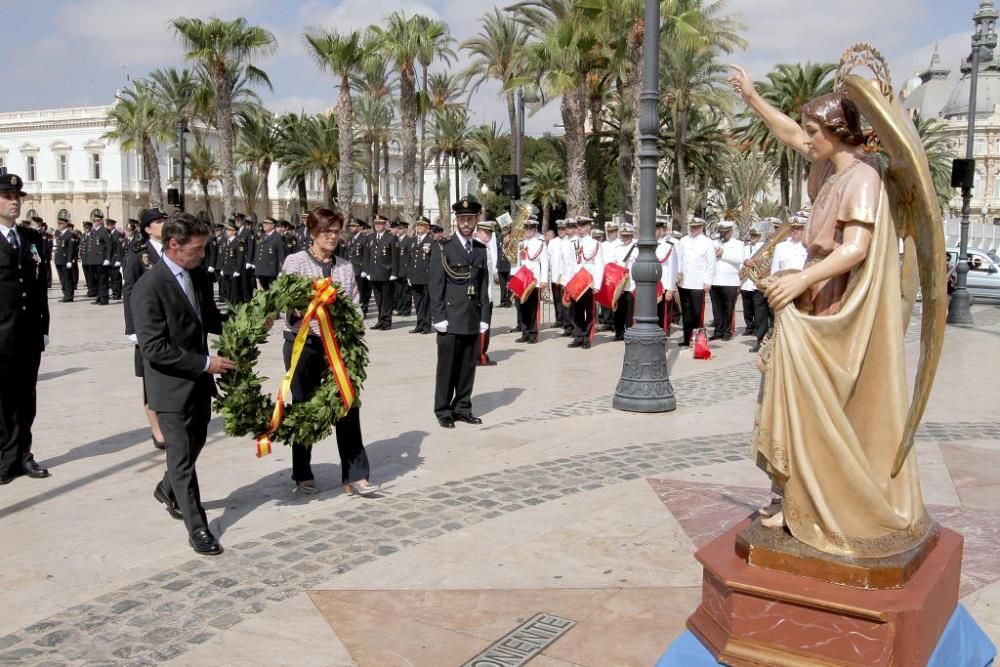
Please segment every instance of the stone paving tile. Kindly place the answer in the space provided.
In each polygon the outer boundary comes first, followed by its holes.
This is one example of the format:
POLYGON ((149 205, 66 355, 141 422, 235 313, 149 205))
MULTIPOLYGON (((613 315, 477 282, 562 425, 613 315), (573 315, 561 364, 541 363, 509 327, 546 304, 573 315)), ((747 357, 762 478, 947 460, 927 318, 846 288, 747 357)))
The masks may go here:
MULTIPOLYGON (((52 661, 61 664, 155 664, 179 655, 268 607, 328 580, 332 576, 462 528, 566 496, 668 471, 742 459, 747 447, 747 432, 620 447, 507 469, 380 499, 368 512, 348 508, 321 519, 301 519, 276 532, 234 546, 216 561, 191 560, 0 638, 0 664, 36 664, 52 661)), ((989 422, 924 423, 918 436, 937 440, 946 435, 957 440, 1000 439, 1000 424, 989 422)))

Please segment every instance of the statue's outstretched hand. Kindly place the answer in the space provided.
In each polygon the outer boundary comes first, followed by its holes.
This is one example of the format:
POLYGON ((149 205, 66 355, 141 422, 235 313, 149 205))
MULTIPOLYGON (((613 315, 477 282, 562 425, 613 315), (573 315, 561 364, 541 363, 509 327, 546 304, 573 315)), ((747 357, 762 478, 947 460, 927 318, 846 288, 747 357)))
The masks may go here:
POLYGON ((733 72, 729 80, 730 84, 735 92, 741 95, 747 102, 755 91, 754 83, 746 71, 740 66, 731 64, 730 67, 733 72))

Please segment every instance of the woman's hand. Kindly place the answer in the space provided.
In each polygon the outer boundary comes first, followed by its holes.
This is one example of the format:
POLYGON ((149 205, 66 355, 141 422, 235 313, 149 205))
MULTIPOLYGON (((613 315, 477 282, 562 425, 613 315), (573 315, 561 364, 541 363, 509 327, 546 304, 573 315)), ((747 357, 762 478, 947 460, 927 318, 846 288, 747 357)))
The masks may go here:
POLYGON ((784 307, 801 295, 811 286, 804 270, 796 273, 777 278, 767 289, 765 293, 771 308, 776 311, 784 307))
POLYGON ((729 80, 729 82, 735 92, 739 93, 745 102, 749 103, 750 99, 757 93, 753 82, 749 75, 742 67, 735 65, 729 65, 733 72, 729 80))

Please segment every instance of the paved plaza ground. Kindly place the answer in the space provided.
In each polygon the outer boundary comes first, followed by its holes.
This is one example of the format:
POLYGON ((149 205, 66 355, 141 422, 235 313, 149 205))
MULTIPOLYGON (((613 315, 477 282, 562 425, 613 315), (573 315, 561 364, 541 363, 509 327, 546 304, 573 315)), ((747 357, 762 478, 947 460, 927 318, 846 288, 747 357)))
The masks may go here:
MULTIPOLYGON (((463 664, 539 612, 576 622, 530 665, 652 666, 700 600, 701 571, 693 552, 768 498, 768 481, 746 458, 759 378, 745 338, 714 345, 715 357, 706 363, 668 346, 678 410, 668 414, 644 415, 615 412, 610 401, 620 371, 623 346, 601 333, 592 350, 570 350, 551 328, 537 346, 514 344, 512 310, 496 311, 492 355, 500 364, 478 370, 474 408, 486 424, 441 430, 432 413, 435 336, 408 335, 414 318, 397 318, 393 331, 368 333, 372 361, 363 397, 362 423, 379 499, 344 496, 334 439, 318 444, 313 460, 322 494, 302 498, 292 493, 289 452, 280 446, 267 458, 256 460, 252 440, 227 438, 216 418, 198 468, 208 519, 227 552, 216 558, 195 556, 182 529, 151 496, 164 467, 164 454, 152 448, 119 307, 52 303, 52 345, 42 360, 34 451, 53 474, 49 480, 19 479, 0 490, 0 521, 4 566, 0 572, 0 664, 447 666, 463 664)), ((976 306, 974 328, 948 328, 942 364, 917 444, 926 503, 935 519, 966 536, 961 600, 995 643, 1000 639, 1000 421, 996 416, 1000 368, 1000 307, 976 306)), ((281 376, 278 330, 262 354, 269 387, 281 376)), ((912 325, 906 350, 912 372, 918 347, 912 325)))

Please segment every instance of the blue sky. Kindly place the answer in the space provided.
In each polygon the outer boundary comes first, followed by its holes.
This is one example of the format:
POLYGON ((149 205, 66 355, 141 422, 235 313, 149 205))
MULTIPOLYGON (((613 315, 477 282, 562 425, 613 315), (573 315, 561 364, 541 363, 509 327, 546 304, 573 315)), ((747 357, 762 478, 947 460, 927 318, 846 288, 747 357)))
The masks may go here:
MULTIPOLYGON (((167 24, 172 16, 242 16, 275 32, 279 43, 278 53, 260 63, 274 82, 274 92, 264 92, 265 102, 274 110, 315 112, 333 106, 336 94, 329 77, 320 72, 302 49, 301 32, 309 25, 346 29, 364 27, 399 9, 446 20, 458 41, 475 33, 479 17, 493 7, 511 3, 488 0, 178 0, 163 3, 123 0, 0 0, 7 27, 4 54, 11 89, 5 91, 0 111, 109 103, 127 76, 141 77, 157 66, 183 64, 181 49, 167 24)), ((935 41, 940 41, 943 63, 957 72, 959 60, 968 54, 971 18, 980 0, 727 0, 728 11, 739 14, 746 25, 747 51, 733 56, 733 60, 746 65, 755 76, 763 75, 777 62, 835 60, 845 48, 858 41, 871 42, 889 58, 895 80, 901 82, 928 63, 935 41)), ((506 111, 494 88, 483 87, 470 105, 474 121, 506 120, 506 111)), ((553 104, 529 120, 529 132, 549 131, 559 119, 558 109, 553 104)))

